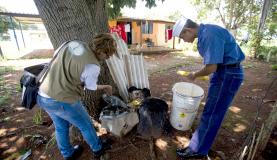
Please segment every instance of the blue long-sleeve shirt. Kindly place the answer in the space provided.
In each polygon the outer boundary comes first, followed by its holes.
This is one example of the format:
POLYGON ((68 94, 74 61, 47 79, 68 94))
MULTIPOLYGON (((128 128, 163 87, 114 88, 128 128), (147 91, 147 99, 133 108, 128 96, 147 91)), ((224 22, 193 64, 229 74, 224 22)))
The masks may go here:
POLYGON ((223 65, 239 63, 245 59, 245 56, 238 44, 236 43, 235 39, 228 30, 225 29, 219 26, 210 24, 200 24, 198 32, 198 45, 197 43, 198 50, 200 54, 204 59, 204 64, 221 64, 223 65))

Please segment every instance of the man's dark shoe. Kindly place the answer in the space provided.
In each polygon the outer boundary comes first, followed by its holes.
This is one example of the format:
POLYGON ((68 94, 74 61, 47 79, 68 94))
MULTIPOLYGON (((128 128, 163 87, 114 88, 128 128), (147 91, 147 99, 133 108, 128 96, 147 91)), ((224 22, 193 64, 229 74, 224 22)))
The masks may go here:
POLYGON ((190 148, 187 147, 182 149, 178 149, 176 150, 178 157, 179 157, 183 159, 187 159, 194 158, 194 159, 207 158, 207 155, 204 155, 193 152, 190 148))
POLYGON ((83 150, 84 150, 82 146, 78 145, 76 145, 75 147, 74 145, 74 150, 73 154, 69 157, 66 157, 65 160, 76 160, 80 157, 83 152, 83 150))
POLYGON ((99 151, 95 152, 92 153, 94 153, 94 157, 96 158, 100 158, 101 156, 105 154, 105 151, 111 149, 111 147, 110 143, 109 143, 105 141, 102 142, 102 147, 99 151))

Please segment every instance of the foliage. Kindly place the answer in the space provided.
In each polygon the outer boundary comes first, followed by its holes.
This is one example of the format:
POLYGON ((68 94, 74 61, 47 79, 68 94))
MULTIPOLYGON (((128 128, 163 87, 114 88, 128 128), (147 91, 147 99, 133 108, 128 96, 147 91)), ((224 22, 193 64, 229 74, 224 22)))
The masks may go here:
POLYGON ((11 73, 14 69, 10 67, 1 67, 0 70, 0 106, 5 105, 3 104, 7 104, 7 101, 10 99, 11 95, 11 89, 8 85, 7 87, 7 82, 5 78, 4 78, 6 74, 11 73))
POLYGON ((266 23, 264 31, 264 39, 268 39, 267 40, 274 38, 274 37, 277 38, 277 1, 275 0, 273 0, 272 8, 268 15, 268 18, 266 19, 266 23))
POLYGON ((254 10, 251 9, 255 6, 254 5, 252 1, 254 0, 226 0, 222 3, 220 0, 218 4, 217 3, 217 8, 218 14, 222 22, 228 30, 229 29, 235 30, 241 27, 242 25, 246 24, 247 21, 250 17, 254 10))
POLYGON ((10 99, 10 93, 9 95, 8 93, 0 97, 0 106, 7 104, 7 103, 10 99))
POLYGON ((250 22, 252 22, 253 17, 257 17, 259 14, 260 9, 261 5, 261 0, 217 0, 213 1, 199 0, 190 0, 191 4, 195 6, 197 8, 198 14, 198 19, 201 21, 207 19, 211 17, 211 15, 216 15, 214 20, 218 22, 220 21, 228 30, 232 30, 235 36, 236 36, 237 30, 243 28, 243 27, 248 28, 248 25, 254 24, 250 22))
POLYGON ((117 16, 121 16, 121 14, 120 10, 125 6, 132 8, 135 8, 136 5, 136 1, 132 0, 107 0, 108 7, 108 11, 109 17, 113 19, 114 18, 119 17, 117 16))
MULTIPOLYGON (((7 32, 9 27, 9 21, 8 17, 1 15, 0 16, 0 35, 2 35, 2 34, 7 32)), ((0 6, 0 12, 2 12, 6 10, 4 8, 0 6)))
MULTIPOLYGON (((117 18, 117 17, 122 15, 120 11, 121 11, 122 8, 126 6, 126 7, 135 8, 136 6, 136 0, 107 0, 108 11, 109 17, 110 18, 112 19, 117 18)), ((146 5, 145 5, 146 7, 151 8, 156 6, 156 1, 158 0, 143 0, 141 1, 146 1, 146 5)), ((163 2, 165 0, 159 0, 163 2)))
POLYGON ((270 67, 272 67, 272 70, 277 70, 277 64, 274 64, 270 67))
POLYGON ((47 143, 46 145, 44 155, 47 150, 55 145, 56 145, 56 137, 54 133, 53 135, 52 133, 51 138, 47 143))
POLYGON ((40 108, 35 114, 33 118, 33 122, 37 125, 43 124, 42 123, 42 119, 43 121, 42 115, 42 111, 40 108))
MULTIPOLYGON (((255 26, 256 28, 252 29, 253 35, 250 45, 251 50, 252 54, 253 52, 254 58, 264 59, 268 56, 269 52, 271 55, 272 53, 268 51, 262 46, 261 45, 263 44, 261 44, 263 40, 269 40, 275 37, 277 37, 277 23, 276 25, 277 17, 277 12, 276 14, 277 6, 276 8, 277 2, 273 0, 272 5, 272 7, 268 13, 268 14, 264 28, 263 27, 261 31, 257 31, 257 25, 255 26)), ((258 24, 258 20, 257 19, 257 23, 255 24, 258 24)))
POLYGON ((215 10, 216 7, 215 7, 219 0, 212 1, 200 0, 190 0, 190 3, 196 8, 198 15, 197 14, 197 19, 199 19, 201 21, 208 18, 208 17, 213 10, 215 10))
MULTIPOLYGON (((14 29, 12 28, 19 29, 20 29, 20 26, 19 25, 14 18, 10 18, 10 17, 4 15, 0 15, 0 40, 9 40, 11 36, 7 35, 8 29, 14 29), (11 22, 12 19, 12 24, 11 22)), ((36 29, 39 28, 35 25, 32 25, 21 23, 22 28, 23 30, 32 29, 36 29)), ((6 9, 0 6, 0 12, 6 12, 6 9)))
MULTIPOLYGON (((1 15, 0 16, 0 40, 9 40, 10 38, 11 37, 7 35, 8 29, 12 29, 14 28, 18 29, 19 27, 19 26, 16 21, 16 20, 7 16, 1 15), (12 24, 11 22, 12 20, 12 24)), ((5 12, 6 10, 6 9, 0 6, 0 12, 5 12)))
POLYGON ((266 40, 271 40, 277 37, 277 1, 273 0, 273 5, 268 14, 264 28, 261 33, 257 33, 257 29, 262 10, 263 2, 262 0, 217 0, 213 1, 199 0, 190 0, 192 4, 196 7, 198 11, 198 19, 201 20, 207 19, 209 15, 215 14, 217 15, 215 21, 221 21, 224 26, 233 33, 236 39, 239 33, 248 36, 244 36, 247 38, 246 42, 250 37, 250 43, 247 45, 249 49, 250 54, 261 59, 265 59, 270 52, 263 46, 261 46, 261 43, 266 40))
POLYGON ((259 45, 257 45, 261 43, 262 42, 258 42, 262 40, 262 36, 258 37, 257 35, 256 39, 257 40, 251 43, 253 43, 251 47, 252 48, 251 53, 252 51, 252 57, 254 52, 255 51, 256 51, 256 55, 259 60, 264 60, 268 59, 268 62, 272 56, 273 57, 277 55, 277 46, 273 46, 259 45), (254 50, 255 48, 256 50, 254 50))
POLYGON ((175 11, 174 13, 168 16, 168 19, 173 20, 171 21, 176 21, 180 18, 182 17, 182 13, 179 11, 175 11))
POLYGON ((261 42, 263 37, 262 34, 255 32, 254 32, 249 44, 250 48, 250 55, 253 56, 254 56, 254 53, 257 53, 259 46, 260 48, 260 44, 261 42))
POLYGON ((9 157, 5 158, 5 160, 12 160, 17 159, 23 155, 28 151, 27 149, 23 149, 21 150, 20 150, 10 155, 9 157))

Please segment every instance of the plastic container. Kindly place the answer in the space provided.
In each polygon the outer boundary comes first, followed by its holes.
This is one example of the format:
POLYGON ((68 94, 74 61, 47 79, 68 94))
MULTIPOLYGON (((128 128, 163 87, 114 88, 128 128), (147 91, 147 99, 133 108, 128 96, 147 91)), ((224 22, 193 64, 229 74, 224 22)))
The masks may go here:
POLYGON ((179 82, 174 85, 172 89, 173 93, 173 100, 171 113, 170 118, 170 122, 173 127, 178 130, 184 131, 190 129, 193 122, 197 113, 200 103, 204 96, 204 90, 199 86, 191 83, 183 82, 179 82))

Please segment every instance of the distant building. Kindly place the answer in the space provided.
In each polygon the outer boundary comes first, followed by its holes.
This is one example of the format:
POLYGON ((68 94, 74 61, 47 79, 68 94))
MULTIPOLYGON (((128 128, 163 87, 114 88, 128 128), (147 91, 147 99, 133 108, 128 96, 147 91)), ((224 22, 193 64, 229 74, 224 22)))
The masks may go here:
MULTIPOLYGON (((143 19, 127 17, 120 17, 113 20, 108 20, 110 32, 117 32, 127 44, 131 47, 143 48, 152 47, 165 47, 174 48, 174 44, 172 36, 172 30, 174 22, 170 21, 151 19, 143 19)), ((51 49, 53 48, 42 21, 39 15, 35 14, 16 13, 0 12, 0 15, 4 15, 16 19, 19 23, 20 29, 9 30, 8 34, 10 37, 10 41, 1 41, 0 45, 4 54, 13 54, 13 57, 19 57, 35 49, 51 49), (24 30, 23 31, 21 23, 28 24, 34 24, 38 26, 38 29, 24 30)))
POLYGON ((144 46, 142 45, 151 46, 167 46, 167 48, 170 43, 169 43, 172 38, 172 28, 175 22, 169 21, 150 19, 144 19, 125 17, 120 17, 118 18, 113 20, 109 20, 109 25, 111 33, 112 32, 118 32, 128 45, 139 45, 144 46))

